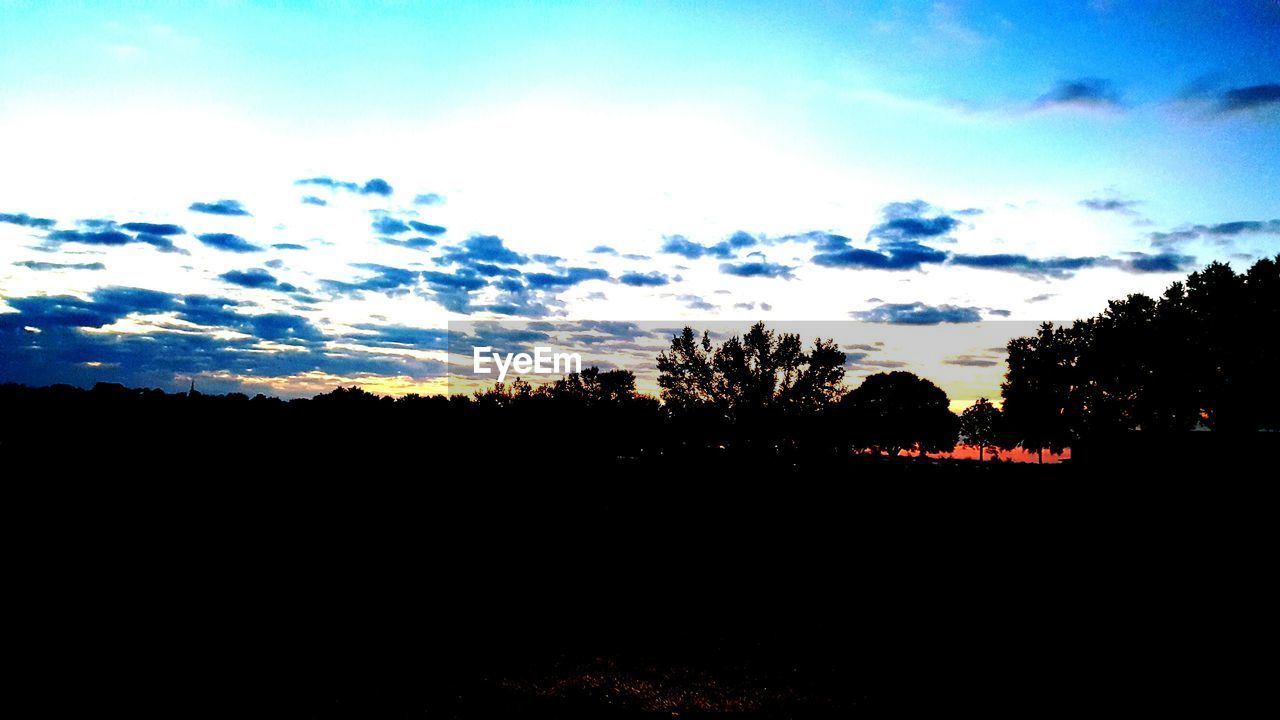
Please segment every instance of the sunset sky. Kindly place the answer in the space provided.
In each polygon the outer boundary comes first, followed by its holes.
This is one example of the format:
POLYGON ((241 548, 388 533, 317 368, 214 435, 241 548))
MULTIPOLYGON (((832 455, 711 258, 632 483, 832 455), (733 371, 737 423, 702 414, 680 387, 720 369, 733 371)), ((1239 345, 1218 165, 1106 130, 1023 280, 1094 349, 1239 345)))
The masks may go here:
MULTIPOLYGON (((180 390, 193 376, 204 389, 304 395, 354 383, 387 393, 441 390, 449 321, 599 322, 591 346, 624 350, 673 322, 823 321, 945 329, 988 322, 1067 320, 1100 312, 1109 298, 1154 293, 1212 259, 1243 266, 1280 250, 1280 19, 1277 0, 1222 2, 693 2, 497 3, 333 2, 88 3, 0 1, 0 382, 91 384, 100 380, 180 390)), ((891 348, 849 352, 854 376, 896 365, 935 375, 956 400, 998 394, 1000 330, 937 335, 936 364, 891 348), (950 379, 943 366, 969 368, 978 379, 950 379)))

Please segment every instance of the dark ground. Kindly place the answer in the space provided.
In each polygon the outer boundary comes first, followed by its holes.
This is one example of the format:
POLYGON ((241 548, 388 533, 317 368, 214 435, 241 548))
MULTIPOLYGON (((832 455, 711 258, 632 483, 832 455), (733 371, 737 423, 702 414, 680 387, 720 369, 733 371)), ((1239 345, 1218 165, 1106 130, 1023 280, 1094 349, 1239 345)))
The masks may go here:
POLYGON ((350 717, 622 717, 740 710, 770 716, 1040 715, 1049 712, 1227 711, 1249 705, 1261 688, 1274 630, 1274 506, 1267 479, 1255 465, 1201 457, 1115 469, 902 462, 816 463, 802 468, 726 458, 612 460, 538 443, 327 425, 330 435, 274 431, 272 427, 175 428, 156 420, 94 435, 26 429, 47 441, 6 447, 4 480, 11 698, 32 696, 43 715, 350 717))
POLYGON ((743 709, 769 715, 906 715, 922 711, 1039 713, 1051 709, 1139 711, 1199 703, 1221 710, 1262 674, 1246 651, 1271 635, 1267 562, 1272 529, 1254 522, 1253 494, 1081 481, 1061 468, 1025 468, 1004 478, 839 478, 787 480, 703 477, 692 487, 683 479, 482 477, 461 488, 444 479, 462 469, 437 462, 403 474, 373 470, 341 480, 285 480, 270 472, 201 476, 208 463, 194 458, 166 480, 10 476, 11 597, 19 599, 12 629, 23 636, 20 685, 37 688, 50 715, 75 707, 172 715, 237 713, 286 717, 494 717, 517 713, 578 718, 743 709))

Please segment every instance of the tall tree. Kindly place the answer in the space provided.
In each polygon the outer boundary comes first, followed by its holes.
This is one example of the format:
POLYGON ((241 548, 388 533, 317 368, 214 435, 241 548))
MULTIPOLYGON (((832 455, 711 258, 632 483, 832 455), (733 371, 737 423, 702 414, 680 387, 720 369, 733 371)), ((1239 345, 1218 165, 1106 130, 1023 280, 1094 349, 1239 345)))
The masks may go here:
POLYGON ((915 449, 922 453, 951 451, 957 442, 958 420, 950 410, 947 395, 933 383, 908 372, 896 371, 871 375, 859 386, 845 395, 841 402, 854 446, 895 456, 904 450, 915 449))
POLYGON ((1014 445, 1036 453, 1042 464, 1044 449, 1060 452, 1070 446, 1072 418, 1076 417, 1080 399, 1076 382, 1076 350, 1079 338, 1087 334, 1087 325, 1071 329, 1044 322, 1034 336, 1012 339, 1008 345, 1008 370, 1002 388, 1005 415, 1014 445))
POLYGON ((976 446, 979 450, 979 462, 983 461, 985 448, 995 443, 1000 411, 986 398, 979 398, 974 404, 964 410, 960 416, 959 425, 959 431, 963 442, 971 446, 976 446))

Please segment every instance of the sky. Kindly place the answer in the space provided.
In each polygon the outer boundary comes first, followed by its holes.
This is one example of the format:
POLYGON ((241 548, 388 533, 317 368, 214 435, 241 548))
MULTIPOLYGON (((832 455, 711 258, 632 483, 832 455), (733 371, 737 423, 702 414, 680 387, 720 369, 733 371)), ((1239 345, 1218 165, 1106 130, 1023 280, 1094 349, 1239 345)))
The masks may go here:
POLYGON ((895 366, 939 377, 955 403, 998 394, 1001 341, 1036 322, 1091 316, 1130 292, 1154 293, 1213 259, 1241 268, 1280 247, 1280 1, 1150 2, 1115 0, 1044 2, 356 2, 0 2, 0 381, 148 386, 306 395, 353 383, 386 394, 445 390, 450 327, 547 330, 555 323, 596 322, 592 347, 624 351, 677 323, 845 323, 850 351, 851 378, 895 366), (866 340, 867 328, 920 328, 934 362, 866 340))

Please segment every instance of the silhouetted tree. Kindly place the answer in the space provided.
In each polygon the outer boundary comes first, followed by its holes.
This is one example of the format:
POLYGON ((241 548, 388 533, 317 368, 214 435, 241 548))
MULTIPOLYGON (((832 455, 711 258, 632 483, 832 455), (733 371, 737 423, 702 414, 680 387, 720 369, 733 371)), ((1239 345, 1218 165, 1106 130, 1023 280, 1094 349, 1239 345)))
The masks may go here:
POLYGON ((961 413, 959 421, 959 431, 964 443, 979 448, 979 462, 983 460, 985 448, 995 443, 997 435, 997 430, 1000 419, 1000 410, 993 405, 987 398, 980 398, 961 413))
POLYGON ((931 382, 908 372, 896 371, 888 373, 877 373, 866 378, 861 385, 845 395, 841 402, 844 417, 849 426, 854 447, 887 453, 893 457, 907 449, 916 449, 922 454, 929 452, 945 452, 954 449, 958 433, 958 420, 950 410, 947 394, 931 382))
POLYGON ((713 364, 713 347, 709 332, 705 332, 699 340, 690 327, 684 327, 680 335, 673 337, 670 350, 659 354, 656 360, 659 372, 658 383, 661 390, 661 399, 669 410, 677 413, 716 403, 718 399, 713 364))
POLYGON ((1008 370, 1002 387, 1004 415, 1011 433, 1010 438, 1014 445, 1037 453, 1038 459, 1042 464, 1044 448, 1061 453, 1071 442, 1070 419, 1074 414, 1079 399, 1076 382, 1076 335, 1069 329, 1044 323, 1035 336, 1016 338, 1008 343, 1008 370))
POLYGON ((1009 343, 1008 372, 1003 386, 1005 415, 1017 445, 1042 453, 1044 447, 1059 452, 1078 439, 1138 430, 1153 433, 1181 432, 1199 425, 1215 431, 1244 432, 1280 427, 1280 385, 1274 372, 1280 360, 1275 328, 1280 320, 1280 267, 1274 259, 1260 259, 1243 276, 1217 261, 1190 275, 1185 283, 1173 283, 1157 301, 1141 294, 1110 302, 1105 312, 1067 327, 1042 326, 1034 337, 1018 338, 1009 343))
POLYGON ((713 407, 731 417, 751 416, 768 409, 792 413, 809 413, 821 410, 840 398, 845 356, 833 341, 818 338, 810 351, 804 352, 798 334, 776 333, 757 322, 743 335, 730 337, 717 347, 712 344, 709 333, 704 332, 700 341, 691 328, 685 327, 680 334, 673 337, 670 350, 659 354, 657 361, 662 399, 671 412, 678 414, 696 407, 713 407))

